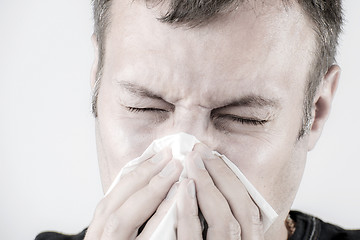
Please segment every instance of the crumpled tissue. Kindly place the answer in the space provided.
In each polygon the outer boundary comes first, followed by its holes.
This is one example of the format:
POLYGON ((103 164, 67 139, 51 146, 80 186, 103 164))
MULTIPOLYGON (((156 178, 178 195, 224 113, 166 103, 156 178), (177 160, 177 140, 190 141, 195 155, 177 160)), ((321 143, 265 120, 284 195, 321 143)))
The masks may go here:
MULTIPOLYGON (((176 134, 167 136, 153 141, 140 157, 134 159, 126 164, 120 171, 112 183, 105 195, 112 191, 116 184, 120 181, 121 177, 133 170, 141 163, 150 158, 163 149, 167 147, 171 147, 173 158, 180 160, 183 164, 187 154, 192 151, 195 144, 201 142, 193 136, 185 133, 178 133, 176 134)), ((226 156, 222 155, 215 151, 212 153, 224 161, 227 165, 241 181, 256 204, 259 207, 264 226, 264 232, 266 232, 273 222, 274 222, 278 215, 249 181, 235 164, 230 161, 226 156)), ((173 204, 169 209, 167 213, 162 220, 152 235, 150 240, 176 240, 176 225, 177 217, 176 200, 173 204)), ((179 181, 187 177, 186 167, 184 168, 179 178, 179 181)))

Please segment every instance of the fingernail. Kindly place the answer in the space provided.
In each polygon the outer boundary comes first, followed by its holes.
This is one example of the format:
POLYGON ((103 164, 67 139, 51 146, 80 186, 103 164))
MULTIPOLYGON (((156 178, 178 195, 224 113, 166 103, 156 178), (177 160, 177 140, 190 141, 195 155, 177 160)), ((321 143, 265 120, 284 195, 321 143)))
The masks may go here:
POLYGON ((203 162, 199 154, 196 154, 194 157, 194 161, 196 166, 200 169, 205 169, 204 163, 203 162))
POLYGON ((193 180, 190 180, 187 187, 188 192, 191 198, 195 199, 196 194, 195 185, 193 180))
POLYGON ((175 167, 175 163, 174 161, 170 161, 172 162, 168 163, 166 167, 160 172, 159 176, 164 177, 169 176, 173 171, 174 173, 175 167))
POLYGON ((215 157, 212 152, 206 145, 199 143, 198 145, 197 143, 195 150, 199 152, 200 154, 204 159, 205 160, 210 159, 214 159, 215 157))
POLYGON ((171 188, 168 193, 166 197, 167 200, 170 200, 175 194, 178 188, 178 183, 175 183, 171 188))

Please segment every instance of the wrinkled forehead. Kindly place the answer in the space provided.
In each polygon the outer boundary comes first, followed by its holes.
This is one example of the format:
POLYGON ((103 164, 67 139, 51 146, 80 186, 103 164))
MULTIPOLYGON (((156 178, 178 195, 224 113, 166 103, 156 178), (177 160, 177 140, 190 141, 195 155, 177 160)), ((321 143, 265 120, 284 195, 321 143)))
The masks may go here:
POLYGON ((251 31, 252 37, 257 38, 264 38, 277 41, 286 34, 298 38, 310 37, 312 41, 307 41, 300 46, 304 48, 313 50, 315 43, 315 36, 313 31, 311 22, 296 2, 280 0, 255 1, 199 1, 202 2, 224 2, 228 4, 214 4, 208 7, 213 10, 204 11, 200 6, 197 10, 196 4, 197 0, 191 1, 180 1, 176 0, 170 1, 152 1, 140 0, 136 1, 118 0, 113 2, 111 8, 108 29, 110 33, 120 33, 124 37, 131 35, 137 31, 142 31, 151 35, 159 33, 158 29, 162 30, 171 28, 174 31, 163 31, 163 33, 170 34, 178 38, 181 34, 187 36, 187 38, 195 37, 202 41, 201 37, 211 34, 210 38, 215 40, 218 36, 226 45, 226 41, 231 41, 234 35, 247 35, 251 31))
MULTIPOLYGON (((111 9, 111 17, 107 39, 111 38, 111 50, 115 51, 122 47, 124 51, 132 51, 131 57, 142 58, 150 55, 142 55, 145 50, 150 54, 161 54, 175 56, 185 55, 192 58, 194 62, 211 57, 221 65, 229 56, 240 63, 244 61, 250 63, 255 61, 261 65, 271 54, 275 57, 288 57, 278 53, 287 52, 289 57, 296 55, 306 60, 315 50, 315 36, 307 19, 297 4, 284 6, 283 1, 247 1, 238 7, 219 14, 217 18, 212 19, 206 24, 190 27, 184 24, 170 23, 164 23, 159 20, 168 10, 165 2, 152 7, 147 6, 145 1, 115 1, 111 9)), ((273 62, 282 63, 282 59, 273 59, 273 62)))

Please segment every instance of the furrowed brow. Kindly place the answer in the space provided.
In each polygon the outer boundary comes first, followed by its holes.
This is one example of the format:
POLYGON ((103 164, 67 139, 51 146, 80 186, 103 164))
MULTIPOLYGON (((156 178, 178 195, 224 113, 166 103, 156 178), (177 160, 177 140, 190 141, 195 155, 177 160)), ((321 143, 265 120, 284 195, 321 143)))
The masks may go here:
POLYGON ((243 107, 262 108, 272 108, 276 109, 280 108, 280 101, 277 99, 269 98, 265 98, 261 96, 257 95, 248 95, 232 102, 220 108, 231 107, 243 107))
POLYGON ((164 99, 160 96, 154 93, 142 86, 129 82, 119 82, 120 87, 133 94, 138 96, 150 98, 155 99, 163 100, 164 99))

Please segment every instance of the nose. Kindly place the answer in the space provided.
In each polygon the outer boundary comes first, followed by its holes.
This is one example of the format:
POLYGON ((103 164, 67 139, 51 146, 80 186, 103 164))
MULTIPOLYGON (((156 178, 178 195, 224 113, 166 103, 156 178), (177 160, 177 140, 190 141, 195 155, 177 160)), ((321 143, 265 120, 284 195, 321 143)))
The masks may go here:
POLYGON ((215 133, 211 122, 210 115, 211 111, 208 109, 197 106, 199 107, 185 108, 180 108, 176 109, 173 115, 171 123, 166 127, 165 131, 167 135, 174 134, 180 132, 184 132, 190 134, 194 136, 201 142, 208 146, 209 148, 214 149, 218 146, 218 142, 214 136, 215 133))

